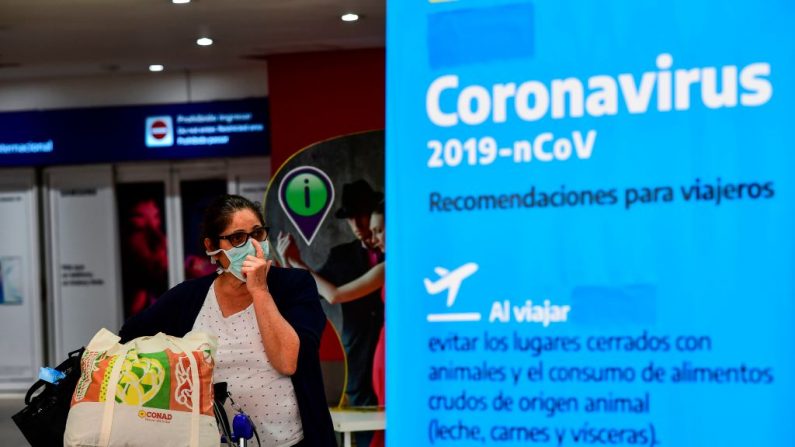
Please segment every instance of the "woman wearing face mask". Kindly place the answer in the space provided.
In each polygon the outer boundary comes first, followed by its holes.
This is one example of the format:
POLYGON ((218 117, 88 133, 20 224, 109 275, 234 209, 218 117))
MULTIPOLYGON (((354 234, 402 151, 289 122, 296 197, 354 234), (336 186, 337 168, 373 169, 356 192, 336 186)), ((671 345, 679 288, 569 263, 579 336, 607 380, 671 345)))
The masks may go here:
POLYGON ((243 197, 224 194, 213 202, 206 209, 202 230, 203 243, 208 255, 219 267, 216 273, 180 284, 167 292, 151 307, 126 322, 120 333, 123 341, 160 332, 181 337, 193 329, 208 332, 218 337, 214 382, 226 382, 235 402, 252 418, 263 446, 334 446, 336 442, 325 398, 318 353, 320 337, 326 322, 315 283, 309 274, 301 270, 273 267, 268 259, 267 230, 258 207, 243 197))

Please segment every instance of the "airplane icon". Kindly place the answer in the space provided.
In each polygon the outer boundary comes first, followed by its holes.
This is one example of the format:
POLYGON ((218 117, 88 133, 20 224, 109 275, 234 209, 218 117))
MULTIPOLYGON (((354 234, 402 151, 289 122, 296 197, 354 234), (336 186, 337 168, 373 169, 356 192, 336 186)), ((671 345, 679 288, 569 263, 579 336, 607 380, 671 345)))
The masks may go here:
POLYGON ((434 272, 441 277, 435 281, 425 278, 424 283, 427 292, 432 295, 438 294, 444 290, 448 290, 447 301, 447 306, 451 307, 455 301, 462 281, 473 274, 478 270, 479 266, 475 263, 470 262, 451 271, 441 267, 435 267, 434 272))

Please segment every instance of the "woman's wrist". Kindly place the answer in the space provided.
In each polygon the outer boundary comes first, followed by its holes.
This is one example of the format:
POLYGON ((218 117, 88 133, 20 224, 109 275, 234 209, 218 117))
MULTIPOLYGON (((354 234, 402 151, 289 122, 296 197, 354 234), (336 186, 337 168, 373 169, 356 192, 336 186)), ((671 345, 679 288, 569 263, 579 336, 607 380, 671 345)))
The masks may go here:
POLYGON ((250 292, 252 296, 254 302, 265 300, 272 300, 272 297, 267 287, 262 288, 258 288, 250 292))

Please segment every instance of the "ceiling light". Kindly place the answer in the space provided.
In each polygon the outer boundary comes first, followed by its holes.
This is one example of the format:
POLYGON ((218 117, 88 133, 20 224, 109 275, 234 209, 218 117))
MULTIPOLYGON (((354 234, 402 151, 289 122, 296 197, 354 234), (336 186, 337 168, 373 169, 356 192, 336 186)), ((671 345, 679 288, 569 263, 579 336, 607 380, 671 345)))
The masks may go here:
POLYGON ((196 43, 200 46, 209 46, 213 44, 213 40, 210 38, 206 37, 202 37, 202 38, 197 39, 196 43))
POLYGON ((191 0, 172 0, 172 3, 175 4, 185 4, 190 3, 191 0))
POLYGON ((353 22, 358 21, 359 17, 357 14, 352 13, 349 13, 345 14, 340 17, 342 21, 347 22, 353 22))
POLYGON ((159 64, 153 64, 149 66, 149 71, 154 72, 160 72, 164 70, 164 66, 159 64))

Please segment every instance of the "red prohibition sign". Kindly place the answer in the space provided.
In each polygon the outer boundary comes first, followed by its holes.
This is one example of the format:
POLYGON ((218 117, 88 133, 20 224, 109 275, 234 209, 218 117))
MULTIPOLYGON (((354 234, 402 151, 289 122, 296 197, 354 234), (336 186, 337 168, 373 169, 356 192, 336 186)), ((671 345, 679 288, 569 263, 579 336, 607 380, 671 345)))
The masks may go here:
POLYGON ((166 123, 161 120, 157 120, 152 123, 150 129, 151 135, 155 138, 159 140, 164 138, 168 133, 168 127, 166 123))

